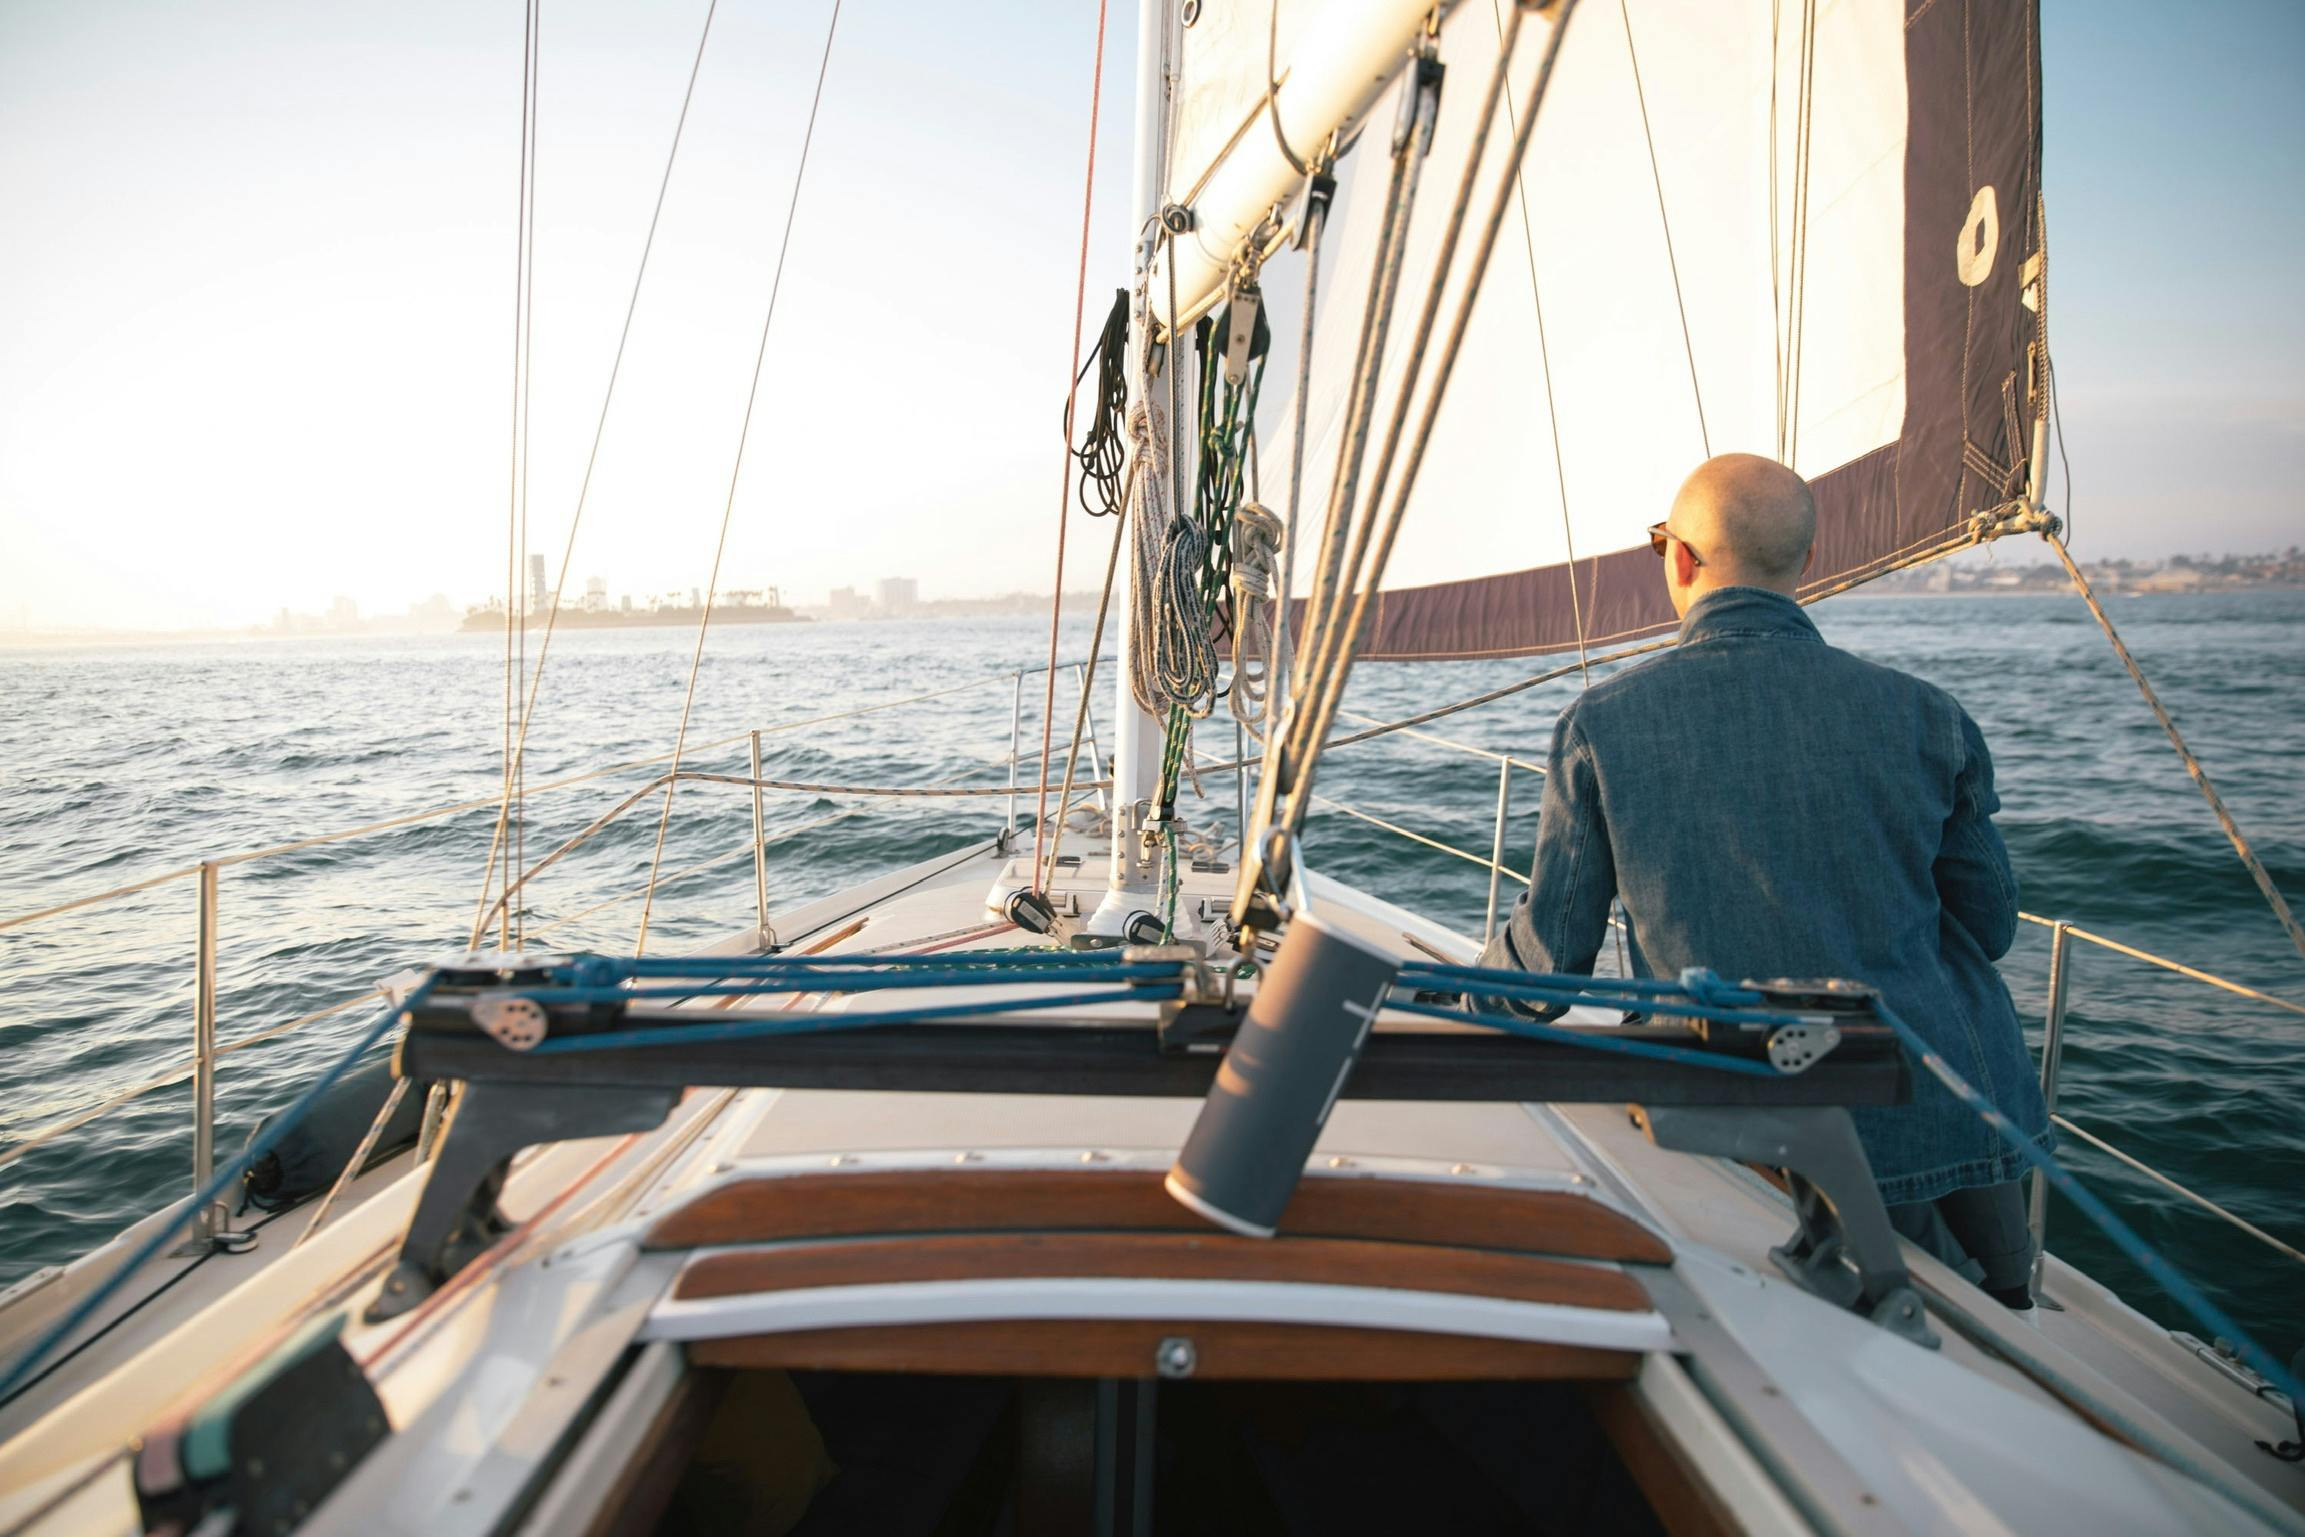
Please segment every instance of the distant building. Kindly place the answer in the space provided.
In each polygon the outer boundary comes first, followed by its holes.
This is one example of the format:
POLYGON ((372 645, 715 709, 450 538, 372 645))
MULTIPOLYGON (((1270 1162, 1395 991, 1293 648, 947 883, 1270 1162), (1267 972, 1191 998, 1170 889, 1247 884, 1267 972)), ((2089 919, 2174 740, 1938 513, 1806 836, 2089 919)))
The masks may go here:
POLYGON ((529 556, 529 572, 530 608, 538 610, 547 609, 546 558, 541 552, 529 556))
POLYGON ((870 599, 852 587, 842 587, 831 590, 828 606, 834 618, 859 618, 867 614, 871 608, 870 599))
POLYGON ((597 576, 588 579, 582 605, 584 611, 590 613, 605 612, 608 607, 608 595, 605 579, 597 576))
POLYGON ((325 619, 330 628, 342 630, 357 629, 361 623, 358 604, 350 597, 339 595, 332 602, 325 619))
POLYGON ((2207 574, 2199 566, 2190 564, 2172 564, 2137 581, 2130 590, 2147 593, 2166 592, 2191 592, 2200 590, 2207 583, 2207 574))
POLYGON ((885 613, 894 614, 906 612, 917 606, 919 599, 918 581, 912 578, 891 577, 881 579, 877 585, 878 604, 885 613))

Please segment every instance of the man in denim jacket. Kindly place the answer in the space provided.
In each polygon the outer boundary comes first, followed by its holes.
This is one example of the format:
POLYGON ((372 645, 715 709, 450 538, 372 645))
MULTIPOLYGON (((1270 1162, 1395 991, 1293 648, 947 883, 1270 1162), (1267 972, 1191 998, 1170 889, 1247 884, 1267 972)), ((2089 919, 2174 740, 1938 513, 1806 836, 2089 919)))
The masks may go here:
MULTIPOLYGON (((1699 467, 1651 534, 1682 629, 1672 652, 1594 685, 1559 716, 1543 793, 1534 881, 1481 963, 1536 972, 1589 973, 1607 937, 1612 897, 1623 901, 1633 971, 1666 978, 1700 965, 1731 979, 1847 977, 1872 985, 2019 1128, 2047 1143, 2046 1111, 2010 998, 1994 964, 2014 938, 2017 894, 2005 847, 1990 818, 1998 808, 1990 757, 1976 724, 1942 689, 1828 646, 1793 597, 1814 547, 1815 506, 1807 485, 1787 467, 1753 455, 1724 455, 1699 467)), ((1916 1072, 1910 1105, 1852 1112, 1895 1226, 2013 1307, 2029 1307, 2030 1253, 2014 1153, 1928 1073, 1916 1072)))

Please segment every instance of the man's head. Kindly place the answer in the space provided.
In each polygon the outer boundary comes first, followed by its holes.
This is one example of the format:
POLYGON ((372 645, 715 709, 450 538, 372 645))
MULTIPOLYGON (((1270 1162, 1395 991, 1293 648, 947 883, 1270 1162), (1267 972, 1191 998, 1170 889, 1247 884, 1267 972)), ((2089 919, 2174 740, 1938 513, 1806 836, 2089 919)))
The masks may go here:
POLYGON ((1803 478, 1776 461, 1755 455, 1739 453, 1718 456, 1703 463, 1678 490, 1668 520, 1652 529, 1652 540, 1662 545, 1666 584, 1677 613, 1683 614, 1707 592, 1727 586, 1751 586, 1793 595, 1813 553, 1816 518, 1814 499, 1803 478))

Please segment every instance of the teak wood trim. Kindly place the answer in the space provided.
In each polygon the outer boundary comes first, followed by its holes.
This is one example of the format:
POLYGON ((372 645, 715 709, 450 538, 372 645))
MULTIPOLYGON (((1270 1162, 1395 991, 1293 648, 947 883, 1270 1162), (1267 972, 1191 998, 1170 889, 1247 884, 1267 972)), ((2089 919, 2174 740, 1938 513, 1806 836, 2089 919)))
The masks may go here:
POLYGON ((1033 1320, 834 1329, 739 1336, 694 1342, 689 1348, 692 1361, 707 1366, 1073 1378, 1145 1378, 1156 1374, 1156 1353, 1167 1340, 1190 1340, 1196 1380, 1320 1381, 1629 1380, 1639 1368, 1639 1353, 1581 1346, 1373 1329, 1261 1323, 1033 1320))
POLYGON ((1321 1238, 1252 1239, 1222 1234, 1116 1233, 1005 1233, 876 1238, 781 1245, 712 1253, 697 1258, 683 1269, 673 1295, 688 1300, 837 1286, 1029 1279, 1136 1278, 1378 1287, 1622 1311, 1643 1311, 1650 1305, 1644 1289, 1623 1270, 1522 1254, 1438 1246, 1321 1238))
POLYGON ((1595 1418, 1670 1537, 1737 1537, 1744 1528, 1629 1384, 1612 1383, 1588 1389, 1587 1396, 1595 1418))
MULTIPOLYGON (((1156 1169, 999 1169, 957 1167, 740 1177, 709 1189, 656 1219, 645 1239, 646 1248, 682 1248, 806 1238, 929 1232, 1087 1230, 1213 1233, 1213 1227, 1169 1198, 1156 1169)), ((1672 1250, 1658 1235, 1602 1202, 1574 1192, 1440 1181, 1310 1175, 1301 1182, 1280 1224, 1283 1235, 1381 1240, 1542 1253, 1631 1263, 1670 1264, 1672 1250)))

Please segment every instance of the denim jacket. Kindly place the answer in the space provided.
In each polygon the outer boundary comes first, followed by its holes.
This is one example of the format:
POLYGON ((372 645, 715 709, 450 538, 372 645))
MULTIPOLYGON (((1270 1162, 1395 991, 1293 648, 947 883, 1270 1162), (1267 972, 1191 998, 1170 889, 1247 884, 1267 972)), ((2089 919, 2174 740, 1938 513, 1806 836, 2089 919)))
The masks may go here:
MULTIPOLYGON (((1994 963, 2013 942, 2018 899, 2005 847, 1990 818, 1998 808, 1990 758, 1978 728, 1956 701, 1937 687, 1830 647, 1794 601, 1756 588, 1727 588, 1705 595, 1687 614, 1675 650, 1594 686, 1559 716, 1541 803, 1534 882, 1481 958, 1486 966, 1588 974, 1607 936, 1611 897, 1622 899, 1636 974, 1669 978, 1694 965, 1737 979, 1848 977, 1868 983, 2022 1131, 2048 1145, 2045 1108, 2009 994, 1994 963)), ((1917 1063, 1910 1105, 1852 1112, 1885 1200, 1902 1204, 2018 1177, 2020 1159, 1917 1063)))

